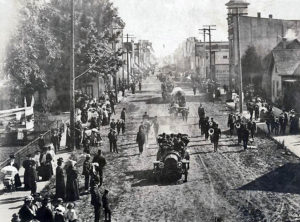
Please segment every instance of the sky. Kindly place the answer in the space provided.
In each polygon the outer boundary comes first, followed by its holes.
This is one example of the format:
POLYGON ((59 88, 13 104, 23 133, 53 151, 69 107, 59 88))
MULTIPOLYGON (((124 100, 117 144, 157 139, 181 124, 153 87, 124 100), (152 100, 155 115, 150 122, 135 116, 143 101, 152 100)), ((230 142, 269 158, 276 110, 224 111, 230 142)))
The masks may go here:
MULTIPOLYGON (((135 40, 142 39, 146 39, 152 41, 156 56, 161 57, 171 54, 187 37, 196 37, 202 40, 203 38, 199 31, 205 25, 216 25, 217 30, 212 32, 212 40, 218 41, 221 40, 227 40, 227 10, 225 4, 230 0, 111 0, 118 9, 119 14, 126 24, 124 34, 128 33, 135 36, 135 40)), ((273 18, 284 19, 289 19, 300 20, 300 7, 299 0, 248 0, 249 5, 248 16, 257 16, 257 12, 261 12, 262 17, 267 17, 272 14, 273 18)))
MULTIPOLYGON (((137 38, 134 40, 143 39, 152 41, 155 52, 158 57, 171 54, 187 37, 196 37, 202 39, 198 29, 202 28, 205 25, 216 25, 216 31, 213 31, 212 40, 227 40, 227 10, 225 4, 230 0, 111 0, 118 9, 120 16, 126 24, 124 32, 134 35, 137 38)), ((249 4, 249 16, 257 16, 257 12, 261 12, 263 17, 267 17, 272 13, 274 18, 287 19, 295 19, 300 20, 300 7, 299 0, 248 0, 249 4)), ((5 57, 5 49, 10 39, 12 33, 18 22, 18 7, 17 0, 0 0, 0 65, 5 57)))

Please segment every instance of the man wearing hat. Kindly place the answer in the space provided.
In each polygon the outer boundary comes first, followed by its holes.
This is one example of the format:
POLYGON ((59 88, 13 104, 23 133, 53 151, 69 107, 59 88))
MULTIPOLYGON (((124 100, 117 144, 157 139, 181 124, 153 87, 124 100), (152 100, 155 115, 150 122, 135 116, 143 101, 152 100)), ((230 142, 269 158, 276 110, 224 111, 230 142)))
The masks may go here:
POLYGON ((62 167, 63 159, 64 158, 60 158, 57 160, 56 177, 56 198, 66 199, 65 198, 66 188, 65 181, 65 177, 64 172, 62 167))
POLYGON ((286 130, 285 118, 284 113, 281 113, 279 117, 280 132, 280 134, 284 135, 286 130))
POLYGON ((99 148, 98 153, 98 154, 94 156, 93 161, 91 162, 96 163, 98 163, 97 171, 98 171, 100 179, 100 185, 102 185, 103 181, 103 169, 106 164, 106 159, 102 156, 102 152, 99 148))
POLYGON ((110 145, 110 152, 117 152, 118 154, 117 143, 117 135, 115 130, 114 129, 110 129, 110 133, 109 131, 108 137, 110 145))
POLYGON ((36 219, 42 222, 54 222, 54 218, 52 210, 50 205, 49 207, 51 200, 49 197, 45 197, 42 202, 42 207, 40 207, 37 211, 36 215, 36 219))
POLYGON ((138 144, 139 150, 139 154, 142 154, 145 142, 146 142, 146 136, 144 132, 144 128, 139 128, 139 130, 136 137, 136 143, 138 144))
POLYGON ((87 153, 86 158, 83 164, 83 170, 82 175, 84 175, 85 179, 85 190, 88 191, 89 187, 90 174, 91 166, 90 158, 90 154, 88 154, 87 153))
POLYGON ((113 118, 110 124, 110 128, 114 130, 116 129, 116 123, 114 119, 113 118))
POLYGON ((102 198, 102 202, 104 210, 105 217, 105 221, 111 221, 111 209, 110 209, 108 197, 107 198, 109 191, 107 190, 105 190, 103 195, 102 198))
POLYGON ((45 142, 42 134, 40 134, 38 141, 38 145, 40 150, 42 150, 44 148, 45 144, 45 142))
POLYGON ((217 152, 218 150, 218 146, 219 140, 221 136, 221 131, 219 127, 218 128, 218 124, 215 124, 214 132, 212 136, 212 141, 214 145, 214 152, 217 152))
POLYGON ((95 206, 94 207, 95 220, 93 221, 98 222, 100 221, 101 207, 101 195, 99 189, 98 184, 94 184, 92 188, 91 186, 91 205, 95 206))
POLYGON ((200 102, 200 106, 198 108, 198 115, 200 120, 205 118, 205 112, 204 108, 200 102))
POLYGON ((57 129, 54 129, 51 135, 51 141, 53 145, 55 153, 56 155, 57 151, 59 151, 60 147, 60 142, 58 133, 57 129))
POLYGON ((19 216, 21 220, 21 221, 25 221, 25 222, 33 220, 35 216, 35 214, 32 208, 32 203, 33 199, 32 196, 26 196, 24 200, 24 204, 19 211, 19 216))
POLYGON ((81 121, 78 120, 75 125, 75 145, 76 149, 80 149, 80 145, 82 138, 82 126, 81 121))
POLYGON ((126 113, 126 108, 123 108, 121 112, 120 119, 122 119, 125 123, 126 113))
POLYGON ((108 134, 109 143, 110 147, 110 152, 113 152, 113 144, 112 139, 113 133, 113 129, 110 129, 110 132, 108 134))

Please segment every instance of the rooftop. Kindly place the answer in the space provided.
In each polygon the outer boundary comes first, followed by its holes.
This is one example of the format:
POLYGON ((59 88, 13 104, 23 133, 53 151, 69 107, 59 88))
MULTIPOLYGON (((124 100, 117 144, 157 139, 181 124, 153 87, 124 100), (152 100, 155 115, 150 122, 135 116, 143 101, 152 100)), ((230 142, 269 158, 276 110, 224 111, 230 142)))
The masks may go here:
POLYGON ((281 75, 300 75, 300 73, 296 70, 299 70, 300 62, 300 49, 278 49, 273 51, 274 64, 278 73, 281 75))
POLYGON ((251 3, 246 2, 248 1, 242 0, 230 0, 229 2, 225 4, 225 5, 229 7, 236 6, 247 6, 251 3))

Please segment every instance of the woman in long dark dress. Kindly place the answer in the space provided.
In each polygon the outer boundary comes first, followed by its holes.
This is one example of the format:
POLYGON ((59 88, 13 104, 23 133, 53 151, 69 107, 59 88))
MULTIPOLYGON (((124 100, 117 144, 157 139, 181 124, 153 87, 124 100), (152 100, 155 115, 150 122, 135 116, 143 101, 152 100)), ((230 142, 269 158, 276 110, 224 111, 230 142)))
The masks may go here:
POLYGON ((63 159, 61 158, 60 157, 57 161, 57 165, 58 165, 56 169, 56 198, 62 198, 64 201, 65 197, 66 191, 65 177, 62 166, 63 159))
POLYGON ((75 161, 71 161, 71 163, 69 167, 67 168, 66 172, 67 176, 66 189, 66 200, 69 201, 74 201, 79 200, 79 194, 78 177, 78 173, 75 167, 76 162, 75 161))
POLYGON ((29 179, 29 174, 28 174, 31 162, 31 156, 29 153, 27 156, 27 159, 23 161, 23 168, 25 169, 24 174, 24 189, 26 190, 30 190, 29 179))
MULTIPOLYGON (((45 180, 47 180, 51 179, 52 175, 53 175, 53 171, 52 162, 53 159, 49 151, 46 154, 46 162, 44 167, 45 171, 45 180)), ((51 149, 49 148, 48 148, 49 150, 51 149)))
POLYGON ((143 151, 143 147, 144 145, 146 140, 146 136, 143 129, 141 128, 140 128, 138 133, 137 134, 136 142, 138 143, 139 151, 139 152, 141 155, 143 151))

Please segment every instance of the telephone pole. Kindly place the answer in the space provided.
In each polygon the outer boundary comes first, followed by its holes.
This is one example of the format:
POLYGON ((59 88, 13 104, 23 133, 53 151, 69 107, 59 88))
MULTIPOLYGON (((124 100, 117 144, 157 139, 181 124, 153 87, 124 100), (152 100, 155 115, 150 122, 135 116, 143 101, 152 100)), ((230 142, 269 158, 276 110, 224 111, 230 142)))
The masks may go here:
POLYGON ((240 8, 236 7, 237 8, 232 8, 236 10, 236 13, 232 13, 229 15, 234 16, 236 16, 237 26, 237 53, 238 61, 239 79, 239 109, 241 114, 243 111, 243 80, 242 69, 241 58, 240 41, 240 26, 239 24, 240 20, 240 16, 243 15, 247 15, 247 13, 243 13, 238 10, 244 8, 240 8))
POLYGON ((212 27, 216 27, 216 25, 205 25, 203 26, 208 28, 203 28, 208 32, 209 40, 209 53, 210 69, 210 78, 213 80, 215 80, 215 73, 213 71, 212 66, 213 68, 212 63, 212 50, 211 43, 212 43, 211 39, 212 35, 212 31, 213 31, 217 30, 212 28, 212 27))
POLYGON ((126 34, 126 52, 127 68, 127 83, 129 86, 129 38, 133 38, 133 35, 126 34))
POLYGON ((197 71, 197 41, 195 37, 195 73, 198 74, 197 71))
POLYGON ((71 136, 70 146, 69 148, 73 150, 74 149, 75 131, 75 92, 74 94, 75 82, 74 63, 75 63, 74 52, 74 31, 75 27, 74 16, 74 0, 71 0, 71 45, 70 50, 71 48, 70 65, 70 138, 71 136))
POLYGON ((203 61, 204 65, 203 63, 204 69, 204 74, 205 78, 208 78, 207 74, 206 63, 206 33, 207 35, 206 30, 205 28, 201 29, 198 29, 203 32, 203 39, 204 55, 204 59, 203 61))

